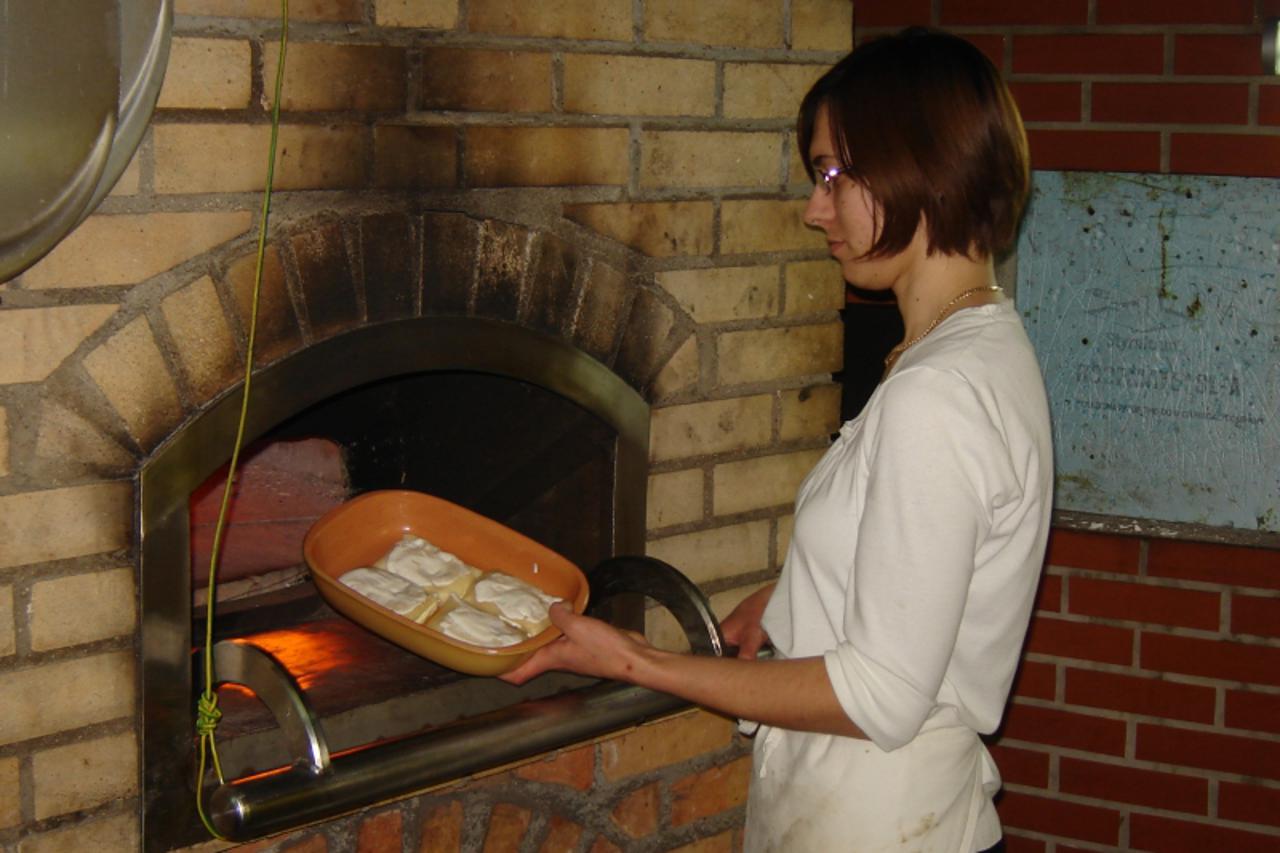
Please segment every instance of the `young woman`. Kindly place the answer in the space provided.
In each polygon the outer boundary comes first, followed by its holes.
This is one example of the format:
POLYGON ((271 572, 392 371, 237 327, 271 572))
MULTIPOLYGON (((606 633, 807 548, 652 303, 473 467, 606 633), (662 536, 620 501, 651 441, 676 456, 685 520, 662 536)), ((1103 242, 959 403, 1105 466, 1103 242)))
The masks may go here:
POLYGON ((556 606, 552 618, 566 634, 508 677, 519 683, 546 669, 565 669, 649 686, 758 723, 745 839, 750 851, 978 851, 997 846, 1002 834, 992 801, 1000 776, 979 738, 1000 723, 1031 612, 1048 530, 1052 475, 1048 409, 1038 364, 1012 305, 995 285, 992 257, 1011 246, 1028 190, 1029 170, 1024 132, 1013 101, 994 67, 968 42, 939 32, 913 29, 861 45, 817 82, 800 107, 799 136, 815 186, 805 213, 806 224, 822 230, 847 280, 863 288, 892 290, 906 333, 886 361, 886 375, 859 416, 849 422, 798 491, 793 539, 778 582, 748 597, 723 623, 726 638, 740 647, 737 659, 696 657, 656 651, 640 638, 556 606), (772 660, 755 659, 766 640, 776 649, 772 660))

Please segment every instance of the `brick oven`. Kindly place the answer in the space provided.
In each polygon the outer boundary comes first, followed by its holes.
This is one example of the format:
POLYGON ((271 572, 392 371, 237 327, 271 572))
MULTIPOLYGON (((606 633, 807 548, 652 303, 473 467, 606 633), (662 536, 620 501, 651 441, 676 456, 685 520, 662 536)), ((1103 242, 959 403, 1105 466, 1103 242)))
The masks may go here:
MULTIPOLYGON (((259 328, 259 367, 265 372, 346 342, 440 337, 442 325, 469 323, 548 338, 610 372, 648 409, 647 437, 628 545, 680 567, 721 613, 776 572, 786 548, 793 492, 838 423, 842 282, 819 242, 799 221, 807 189, 792 130, 794 109, 807 84, 851 45, 851 5, 842 0, 745 3, 602 0, 582 2, 294 0, 280 150, 259 328)), ((207 429, 198 445, 221 443, 244 356, 258 205, 266 146, 266 83, 274 77, 277 3, 270 0, 179 0, 169 68, 157 113, 133 163, 100 210, 39 264, 0 288, 4 337, 24 342, 0 361, 0 847, 19 849, 140 849, 145 764, 142 642, 157 632, 140 569, 143 472, 190 429, 207 429)), ((730 849, 738 836, 746 783, 745 749, 725 719, 692 711, 287 834, 266 846, 343 849, 730 849)))

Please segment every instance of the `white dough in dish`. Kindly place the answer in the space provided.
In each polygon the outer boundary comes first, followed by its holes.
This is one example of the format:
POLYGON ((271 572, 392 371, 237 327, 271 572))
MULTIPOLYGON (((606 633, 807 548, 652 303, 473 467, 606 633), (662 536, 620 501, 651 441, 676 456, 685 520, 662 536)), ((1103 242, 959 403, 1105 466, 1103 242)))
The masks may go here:
POLYGON ((371 601, 415 621, 424 621, 439 607, 438 599, 419 586, 400 576, 383 569, 363 567, 348 571, 338 578, 340 582, 371 601))
POLYGON ((486 610, 519 627, 529 636, 534 636, 551 625, 548 610, 551 604, 562 599, 549 594, 526 582, 500 571, 485 572, 476 582, 472 590, 472 597, 480 608, 486 610))
POLYGON ((497 616, 479 609, 452 594, 447 607, 427 622, 427 626, 453 639, 488 648, 500 648, 524 641, 527 637, 520 629, 507 623, 497 616))
POLYGON ((379 563, 389 571, 431 591, 465 595, 481 572, 454 555, 417 536, 405 534, 401 539, 379 563))

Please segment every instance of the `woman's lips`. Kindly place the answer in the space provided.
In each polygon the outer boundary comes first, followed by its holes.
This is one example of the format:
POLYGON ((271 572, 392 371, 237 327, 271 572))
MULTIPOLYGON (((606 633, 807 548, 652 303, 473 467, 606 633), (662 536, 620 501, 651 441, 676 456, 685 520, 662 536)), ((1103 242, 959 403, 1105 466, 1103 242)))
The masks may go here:
POLYGON ((845 244, 841 241, 828 241, 828 245, 830 254, 835 255, 839 248, 845 244))

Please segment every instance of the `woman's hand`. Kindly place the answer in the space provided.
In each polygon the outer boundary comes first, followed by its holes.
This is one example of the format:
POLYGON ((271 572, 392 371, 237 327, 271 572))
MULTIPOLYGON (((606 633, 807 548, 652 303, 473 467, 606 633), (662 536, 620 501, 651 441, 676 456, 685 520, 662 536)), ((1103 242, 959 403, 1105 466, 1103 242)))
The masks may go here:
MULTIPOLYGON (((617 629, 603 621, 575 614, 569 606, 556 602, 549 611, 552 621, 564 635, 538 650, 525 663, 500 678, 519 685, 548 670, 564 670, 590 676, 618 680, 670 694, 731 716, 755 720, 778 727, 866 738, 840 707, 821 657, 768 661, 753 661, 667 652, 655 649, 638 634, 617 629)), ((726 635, 734 637, 742 649, 740 657, 754 657, 765 636, 759 620, 772 592, 772 585, 746 598, 726 621, 726 635)))
POLYGON ((762 616, 775 588, 775 584, 769 584, 743 599, 720 625, 727 644, 738 646, 738 657, 744 659, 754 659, 762 645, 769 639, 761 624, 762 616))
POLYGON ((558 602, 550 607, 551 622, 562 631, 563 636, 543 647, 517 668, 501 676, 503 680, 519 685, 548 670, 564 670, 583 675, 625 681, 633 681, 636 671, 652 648, 640 634, 618 629, 600 620, 576 614, 565 604, 558 602))

